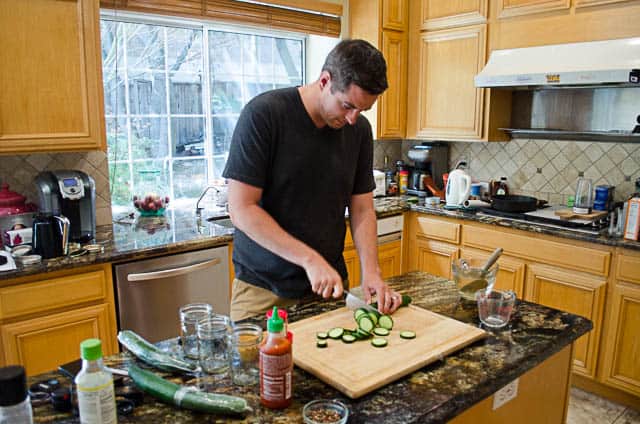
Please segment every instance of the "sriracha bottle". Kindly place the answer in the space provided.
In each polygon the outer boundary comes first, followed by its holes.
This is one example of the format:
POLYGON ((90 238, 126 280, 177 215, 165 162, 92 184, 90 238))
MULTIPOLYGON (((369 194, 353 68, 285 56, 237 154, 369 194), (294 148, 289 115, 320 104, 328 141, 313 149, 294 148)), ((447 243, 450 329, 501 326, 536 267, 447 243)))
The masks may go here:
POLYGON ((262 404, 267 407, 273 409, 282 409, 288 407, 292 401, 292 376, 293 364, 291 344, 286 336, 286 332, 284 328, 284 322, 278 313, 278 308, 274 306, 272 316, 267 321, 267 328, 268 334, 260 346, 259 364, 260 368, 260 399, 262 404))

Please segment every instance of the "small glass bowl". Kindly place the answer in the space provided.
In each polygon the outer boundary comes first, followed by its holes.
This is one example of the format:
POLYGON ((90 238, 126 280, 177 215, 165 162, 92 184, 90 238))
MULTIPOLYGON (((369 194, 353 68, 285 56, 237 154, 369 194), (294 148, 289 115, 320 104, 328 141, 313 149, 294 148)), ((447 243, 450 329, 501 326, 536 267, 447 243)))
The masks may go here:
POLYGON ((337 400, 315 400, 307 403, 303 408, 302 415, 305 424, 344 424, 347 422, 349 414, 349 410, 345 404, 337 400), (337 415, 338 419, 334 420, 327 419, 330 417, 322 418, 323 411, 337 415))

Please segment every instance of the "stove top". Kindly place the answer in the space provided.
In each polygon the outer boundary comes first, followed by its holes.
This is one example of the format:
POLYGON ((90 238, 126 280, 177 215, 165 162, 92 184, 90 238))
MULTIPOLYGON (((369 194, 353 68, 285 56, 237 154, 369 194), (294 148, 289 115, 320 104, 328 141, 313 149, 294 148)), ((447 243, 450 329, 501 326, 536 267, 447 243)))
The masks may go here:
POLYGON ((587 234, 598 235, 608 227, 607 218, 591 221, 579 220, 581 219, 569 220, 553 219, 544 217, 531 215, 524 213, 503 212, 490 208, 478 208, 478 216, 488 216, 506 218, 519 222, 530 223, 547 227, 567 230, 587 234))

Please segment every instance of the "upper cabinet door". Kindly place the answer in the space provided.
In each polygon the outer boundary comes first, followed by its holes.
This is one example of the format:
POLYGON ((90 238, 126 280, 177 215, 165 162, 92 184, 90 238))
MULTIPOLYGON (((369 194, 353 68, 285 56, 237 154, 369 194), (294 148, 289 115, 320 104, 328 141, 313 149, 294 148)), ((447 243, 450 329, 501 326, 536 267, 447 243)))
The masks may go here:
POLYGON ((422 30, 429 30, 477 24, 486 22, 487 18, 488 0, 449 0, 445 1, 439 0, 422 0, 422 30))
POLYGON ((421 43, 419 53, 418 103, 416 135, 420 138, 447 140, 479 140, 482 136, 483 89, 474 87, 474 77, 481 69, 485 62, 486 52, 486 24, 462 28, 421 33, 421 43))
POLYGON ((0 51, 0 144, 0 153, 13 153, 43 151, 72 151, 105 149, 104 113, 99 33, 99 9, 98 0, 3 0, 0 4, 0 37, 3 41, 0 51))
POLYGON ((407 76, 407 33, 384 30, 382 32, 382 50, 387 62, 387 75, 389 87, 380 97, 378 101, 378 138, 401 138, 405 137, 406 125, 406 98, 407 76))
POLYGON ((514 16, 526 15, 545 12, 567 9, 570 9, 570 0, 498 0, 498 18, 508 18, 514 16))
POLYGON ((388 29, 393 30, 404 31, 407 29, 408 21, 408 0, 382 0, 382 25, 383 29, 388 29))

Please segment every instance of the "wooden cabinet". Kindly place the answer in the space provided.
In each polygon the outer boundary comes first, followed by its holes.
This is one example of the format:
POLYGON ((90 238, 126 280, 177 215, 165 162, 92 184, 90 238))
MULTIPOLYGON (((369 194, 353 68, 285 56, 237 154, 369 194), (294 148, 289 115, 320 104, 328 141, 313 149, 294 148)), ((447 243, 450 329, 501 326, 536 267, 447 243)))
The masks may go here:
POLYGON ((381 270, 382 278, 385 279, 402 274, 401 273, 401 240, 384 243, 378 245, 378 255, 379 265, 381 270))
POLYGON ((409 5, 409 0, 350 0, 349 4, 350 30, 350 37, 364 39, 378 47, 383 54, 387 63, 387 76, 389 87, 380 97, 372 109, 366 115, 372 124, 376 138, 383 139, 393 139, 404 138, 406 134, 407 62, 408 51, 407 25, 409 5))
POLYGON ((95 0, 32 0, 28 1, 7 0, 0 2, 0 37, 3 41, 0 59, 0 153, 72 151, 106 149, 101 61, 100 54, 99 2, 95 0))
POLYGON ((52 273, 45 278, 40 275, 20 278, 15 280, 3 281, 0 290, 0 340, 2 347, 0 366, 8 364, 21 364, 26 368, 27 374, 32 375, 52 370, 63 363, 78 359, 80 342, 87 338, 101 338, 104 356, 117 353, 115 306, 113 294, 113 285, 110 264, 52 273))
POLYGON ((469 25, 486 22, 488 10, 488 0, 466 0, 448 1, 444 2, 440 0, 422 0, 422 5, 421 12, 422 22, 421 29, 426 30, 430 30, 469 25))
POLYGON ((606 287, 606 282, 605 278, 551 266, 530 263, 527 267, 525 299, 530 301, 585 317, 593 321, 593 330, 580 338, 574 344, 573 372, 594 379, 596 375, 596 364, 603 316, 606 287))
POLYGON ((408 260, 407 271, 419 270, 451 279, 451 266, 453 261, 459 257, 459 251, 458 244, 460 240, 460 232, 461 224, 424 215, 412 213, 409 217, 408 230, 408 260))
POLYGON ((621 249, 616 258, 615 280, 608 305, 606 325, 604 335, 608 343, 603 343, 603 363, 601 375, 602 382, 615 388, 640 396, 640 368, 637 363, 637 359, 640 355, 640 345, 637 341, 640 328, 640 253, 621 249))
POLYGON ((474 86, 474 76, 480 72, 485 62, 486 52, 486 24, 467 27, 422 33, 418 60, 419 66, 417 100, 417 136, 422 138, 450 140, 457 139, 480 139, 482 135, 483 100, 484 90, 474 86))
POLYGON ((382 28, 399 31, 406 31, 408 19, 408 0, 384 0, 381 2, 382 10, 382 28))
POLYGON ((498 18, 508 18, 508 17, 524 15, 554 11, 558 10, 569 9, 570 5, 570 0, 497 0, 498 18))
MULTIPOLYGON (((382 277, 384 279, 402 274, 401 264, 402 256, 402 244, 401 240, 394 240, 378 244, 378 259, 382 277)), ((345 245, 343 254, 348 274, 348 280, 349 288, 359 286, 361 282, 361 275, 360 262, 356 248, 349 228, 345 237, 345 245)))

